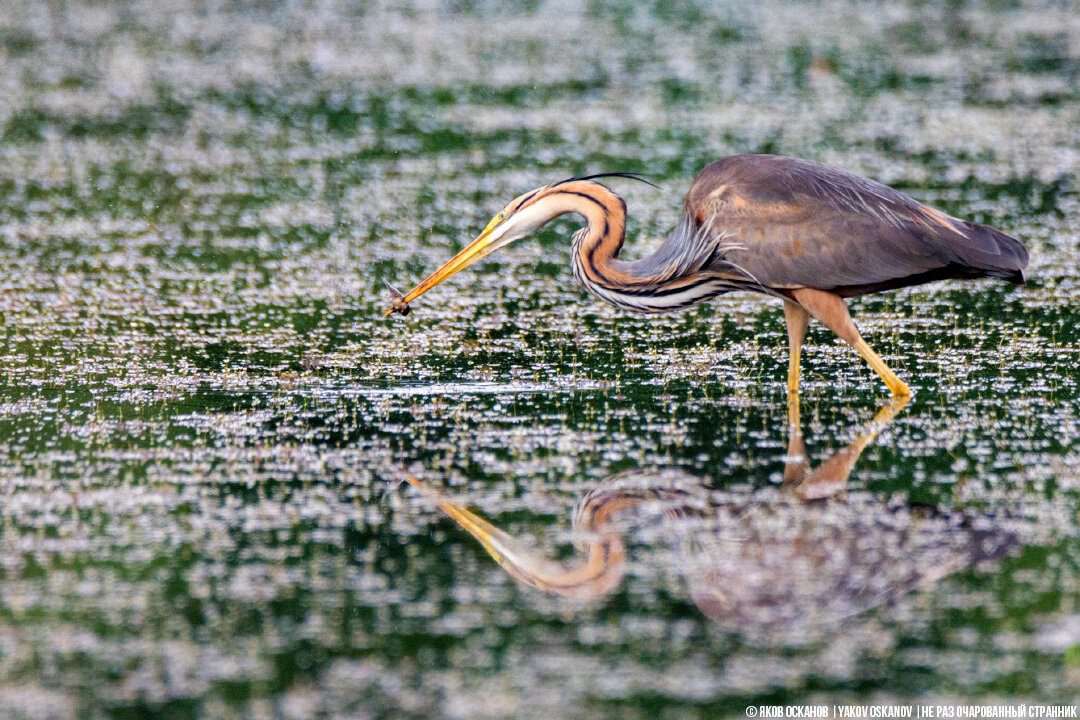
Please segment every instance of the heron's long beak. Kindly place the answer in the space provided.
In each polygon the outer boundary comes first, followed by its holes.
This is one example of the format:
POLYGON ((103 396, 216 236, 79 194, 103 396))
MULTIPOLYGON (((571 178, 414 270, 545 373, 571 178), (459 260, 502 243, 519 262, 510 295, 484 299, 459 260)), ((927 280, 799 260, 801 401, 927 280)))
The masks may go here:
MULTIPOLYGON (((401 303, 407 304, 450 277, 490 254, 500 247, 493 239, 493 232, 507 219, 501 212, 492 219, 477 238, 446 263, 418 285, 401 299, 401 303)), ((382 317, 387 317, 397 311, 399 303, 395 303, 395 306, 386 311, 382 317)))

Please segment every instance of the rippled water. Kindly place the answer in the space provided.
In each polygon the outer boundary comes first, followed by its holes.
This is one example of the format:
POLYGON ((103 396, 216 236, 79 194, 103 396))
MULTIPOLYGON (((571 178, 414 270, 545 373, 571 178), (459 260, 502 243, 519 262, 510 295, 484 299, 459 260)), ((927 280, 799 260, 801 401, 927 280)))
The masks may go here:
POLYGON ((949 698, 1075 702, 1080 681, 1080 284, 1076 279, 1080 230, 1080 10, 1072 3, 764 3, 480 2, 303 6, 298 3, 36 3, 24 0, 0 13, 0 355, 0 717, 709 717, 741 714, 747 703, 949 698), (786 334, 776 302, 733 295, 682 315, 633 317, 587 298, 570 276, 568 217, 426 295, 408 318, 381 319, 387 281, 409 287, 463 246, 514 195, 577 172, 643 171, 663 188, 614 182, 631 207, 628 254, 647 253, 674 223, 690 179, 708 160, 758 150, 827 161, 897 186, 958 216, 995 225, 1028 243, 1030 285, 949 282, 860 299, 852 305, 865 335, 915 390, 914 401, 877 425, 885 391, 853 352, 813 325, 804 357, 803 430, 809 466, 785 433, 786 334), (608 548, 605 580, 572 598, 535 579, 579 566, 591 546, 608 548), (501 567, 460 522, 472 517, 513 550, 501 567))

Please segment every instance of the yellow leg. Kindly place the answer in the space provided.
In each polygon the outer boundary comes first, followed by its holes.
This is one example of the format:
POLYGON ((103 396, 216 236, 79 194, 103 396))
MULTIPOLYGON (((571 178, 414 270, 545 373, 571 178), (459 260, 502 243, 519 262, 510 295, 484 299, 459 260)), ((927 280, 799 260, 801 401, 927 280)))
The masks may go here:
POLYGON ((905 399, 910 397, 911 393, 909 388, 887 365, 882 359, 860 336, 853 345, 859 353, 878 374, 895 397, 905 399))
POLYGON ((800 400, 799 396, 801 347, 804 340, 810 315, 803 307, 792 302, 784 301, 785 317, 789 340, 789 362, 787 388, 788 404, 788 421, 790 427, 796 428, 800 427, 800 400))
POLYGON ((907 385, 897 377, 886 364, 861 337, 841 297, 830 292, 805 288, 791 291, 791 296, 801 305, 841 338, 853 346, 877 373, 895 397, 900 398, 910 397, 911 393, 907 385))

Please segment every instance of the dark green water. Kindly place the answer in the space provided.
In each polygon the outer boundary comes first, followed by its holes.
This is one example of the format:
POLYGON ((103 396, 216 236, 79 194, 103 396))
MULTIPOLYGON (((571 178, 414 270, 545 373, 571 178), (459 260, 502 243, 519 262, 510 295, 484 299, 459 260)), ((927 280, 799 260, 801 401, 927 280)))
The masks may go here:
MULTIPOLYGON (((1076 278, 1080 232, 1080 10, 1075 3, 585 3, 344 4, 6 2, 0 20, 0 717, 173 718, 739 717, 748 703, 950 700, 1076 702, 1080 676, 1080 285, 1076 278), (617 182, 631 209, 628 254, 640 257, 676 222, 682 197, 698 169, 718 156, 760 151, 806 156, 874 177, 959 216, 995 225, 1028 243, 1030 285, 945 282, 854 301, 862 332, 915 390, 915 398, 863 453, 840 494, 808 510, 784 492, 786 335, 776 302, 733 295, 684 314, 639 318, 596 303, 572 283, 567 217, 426 295, 408 318, 381 319, 384 279, 409 288, 465 244, 514 195, 577 172, 645 172, 663 188, 617 182), (626 576, 609 595, 590 601, 565 599, 520 585, 420 493, 390 486, 411 472, 554 559, 573 555, 572 510, 581 497, 610 474, 653 468, 696 477, 705 496, 742 508, 778 507, 771 529, 857 527, 868 518, 956 518, 956 528, 916 523, 902 546, 870 531, 857 541, 892 558, 885 570, 849 561, 851 581, 912 567, 921 578, 839 619, 800 615, 772 625, 712 620, 697 604, 685 569, 687 525, 626 522, 626 576), (1009 537, 1007 553, 971 565, 938 543, 976 527, 1009 537)), ((884 388, 850 349, 813 325, 804 359, 803 428, 813 465, 854 440, 884 400, 884 388)), ((836 599, 826 585, 791 607, 809 612, 836 599)), ((764 579, 787 577, 760 537, 764 579)))

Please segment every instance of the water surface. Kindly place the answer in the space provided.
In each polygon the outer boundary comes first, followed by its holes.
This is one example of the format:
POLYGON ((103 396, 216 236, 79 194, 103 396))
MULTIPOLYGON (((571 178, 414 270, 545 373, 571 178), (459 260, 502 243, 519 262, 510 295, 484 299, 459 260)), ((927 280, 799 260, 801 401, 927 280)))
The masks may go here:
MULTIPOLYGON (((0 17, 0 356, 0 717, 717 717, 757 703, 905 701, 918 698, 1074 702, 1080 681, 1080 437, 1078 244, 1080 240, 1080 15, 1070 3, 653 3, 434 3, 304 6, 288 3, 38 3, 12 2, 0 17), (931 284, 853 302, 864 335, 915 390, 915 397, 863 451, 837 491, 807 509, 784 490, 786 334, 776 302, 736 294, 683 314, 641 318, 598 304, 573 285, 568 254, 574 221, 567 217, 426 295, 408 318, 381 319, 385 280, 409 287, 463 246, 513 196, 577 172, 642 171, 662 187, 613 182, 630 204, 629 256, 649 252, 675 222, 690 179, 708 161, 737 152, 777 152, 833 163, 904 189, 919 199, 1025 239, 1032 256, 1028 288, 985 282, 931 284), (804 633, 790 611, 782 633, 737 614, 710 618, 665 526, 620 519, 626 561, 619 582, 599 598, 564 598, 515 580, 423 493, 392 485, 411 475, 505 531, 541 559, 574 562, 573 507, 606 477, 633 472, 692 478, 704 497, 757 514, 758 564, 788 558, 768 549, 791 528, 850 532, 869 518, 933 527, 904 559, 887 542, 876 547, 890 572, 920 569, 878 601, 861 603, 804 633), (983 558, 956 549, 977 531, 1009 539, 983 558)), ((803 433, 812 468, 860 437, 886 400, 877 380, 850 349, 813 325, 804 356, 803 433)), ((779 601, 786 612, 820 593, 779 601)))

